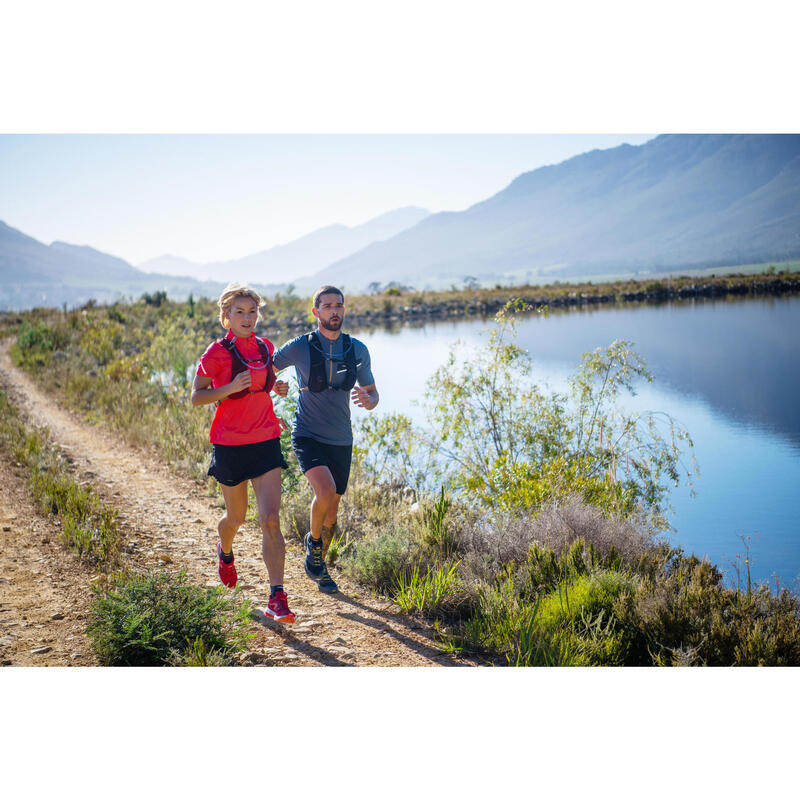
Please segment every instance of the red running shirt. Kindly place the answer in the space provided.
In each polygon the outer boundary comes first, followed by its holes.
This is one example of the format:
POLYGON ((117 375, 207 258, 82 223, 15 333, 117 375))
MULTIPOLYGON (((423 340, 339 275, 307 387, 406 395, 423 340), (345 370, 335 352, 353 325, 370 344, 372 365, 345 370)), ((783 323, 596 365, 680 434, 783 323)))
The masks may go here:
MULTIPOLYGON (((236 348, 245 359, 257 359, 250 370, 252 381, 249 393, 240 399, 225 398, 217 407, 210 431, 210 441, 214 444, 233 445, 263 442, 280 436, 281 429, 274 411, 270 394, 263 391, 268 370, 256 368, 263 364, 254 333, 246 339, 235 337, 232 331, 228 331, 226 339, 235 339, 236 348)), ((229 384, 233 356, 218 342, 214 342, 207 349, 201 358, 196 374, 212 378, 211 388, 215 388, 229 384)), ((275 347, 269 340, 262 338, 272 356, 275 347)))

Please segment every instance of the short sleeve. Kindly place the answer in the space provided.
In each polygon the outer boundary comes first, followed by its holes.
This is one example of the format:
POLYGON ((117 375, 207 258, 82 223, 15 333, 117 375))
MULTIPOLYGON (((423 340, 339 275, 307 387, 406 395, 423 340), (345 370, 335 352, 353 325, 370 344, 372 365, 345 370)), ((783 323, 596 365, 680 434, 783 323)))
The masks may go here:
POLYGON ((224 369, 230 369, 230 356, 219 343, 213 342, 207 349, 201 358, 197 370, 197 375, 209 377, 214 381, 222 375, 224 369))
POLYGON ((369 386, 375 382, 371 369, 371 361, 369 352, 367 348, 364 344, 359 342, 361 351, 360 356, 357 360, 361 362, 357 369, 357 379, 360 386, 369 386))
POLYGON ((300 342, 303 337, 298 337, 287 342, 275 351, 273 357, 273 364, 275 369, 279 371, 291 366, 297 366, 300 347, 300 342))

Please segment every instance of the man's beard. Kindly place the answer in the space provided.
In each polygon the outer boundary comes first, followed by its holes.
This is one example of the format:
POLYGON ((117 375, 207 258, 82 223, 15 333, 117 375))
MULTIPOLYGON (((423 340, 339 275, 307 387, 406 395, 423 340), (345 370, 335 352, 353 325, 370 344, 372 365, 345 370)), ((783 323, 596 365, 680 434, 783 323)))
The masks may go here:
POLYGON ((334 322, 324 320, 320 317, 320 326, 325 329, 331 331, 336 331, 340 330, 342 323, 342 319, 339 319, 334 322))

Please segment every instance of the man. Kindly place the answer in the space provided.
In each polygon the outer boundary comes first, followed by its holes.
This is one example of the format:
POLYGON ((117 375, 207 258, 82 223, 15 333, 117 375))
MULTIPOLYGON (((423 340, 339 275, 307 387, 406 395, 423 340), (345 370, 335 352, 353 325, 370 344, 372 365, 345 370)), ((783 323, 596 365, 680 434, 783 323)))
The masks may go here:
POLYGON ((326 285, 314 292, 312 312, 318 323, 316 331, 299 336, 285 344, 274 353, 273 364, 277 371, 294 365, 300 390, 292 439, 292 445, 301 467, 314 492, 311 508, 311 529, 305 538, 305 570, 308 577, 317 582, 320 591, 331 593, 338 589, 328 573, 324 559, 336 529, 338 507, 349 478, 353 442, 350 415, 350 399, 357 406, 370 410, 377 405, 379 397, 371 370, 368 350, 362 342, 341 332, 345 311, 343 293, 334 286, 326 285))

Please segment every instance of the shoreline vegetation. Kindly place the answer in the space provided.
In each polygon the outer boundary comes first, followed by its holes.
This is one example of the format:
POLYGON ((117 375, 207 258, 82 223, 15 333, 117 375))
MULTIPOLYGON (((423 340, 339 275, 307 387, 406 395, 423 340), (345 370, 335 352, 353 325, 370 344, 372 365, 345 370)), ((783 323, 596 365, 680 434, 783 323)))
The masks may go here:
MULTIPOLYGON (((798 291, 800 281, 789 273, 575 286, 520 287, 414 294, 392 286, 378 294, 348 298, 348 327, 436 316, 428 308, 447 316, 496 313, 491 339, 482 352, 465 360, 457 353, 428 381, 428 430, 417 430, 404 415, 372 415, 358 427, 350 486, 341 506, 340 534, 329 550, 332 572, 340 569, 369 589, 391 598, 402 612, 423 615, 437 630, 442 651, 475 653, 499 665, 800 665, 800 598, 785 587, 752 583, 749 574, 749 540, 729 579, 715 566, 668 545, 663 512, 668 487, 691 478, 691 437, 665 415, 626 416, 617 401, 636 379, 649 379, 646 366, 625 341, 587 353, 575 370, 568 394, 546 393, 530 382, 527 353, 515 343, 515 319, 533 308, 786 294, 798 291)), ((209 409, 193 409, 188 398, 194 365, 210 339, 219 336, 215 305, 209 300, 170 301, 158 292, 134 303, 66 309, 39 309, 0 317, 3 335, 15 337, 11 358, 66 405, 163 459, 177 472, 192 477, 214 494, 219 490, 207 477, 209 409)), ((300 538, 308 528, 309 493, 284 433, 282 446, 290 466, 283 476, 282 526, 286 536, 300 538)), ((269 299, 260 331, 276 340, 307 324, 308 300, 289 293, 269 299)), ((138 591, 114 596, 121 620, 138 591)), ((289 420, 295 397, 275 400, 277 412, 289 420)), ((224 645, 201 637, 191 644, 197 653, 224 645)), ((152 580, 145 595, 170 589, 152 580)), ((120 663, 110 648, 105 663, 120 663)), ((103 641, 117 641, 114 630, 103 641)))
MULTIPOLYGON (((538 285, 497 285, 490 289, 471 284, 468 276, 463 287, 454 286, 448 290, 418 290, 398 284, 376 287, 371 293, 349 294, 346 287, 348 326, 352 328, 370 328, 409 322, 418 323, 465 317, 490 318, 511 300, 520 300, 532 308, 547 306, 553 311, 561 310, 610 307, 628 304, 659 304, 685 301, 785 296, 800 293, 800 262, 781 262, 781 268, 771 265, 753 273, 734 272, 672 276, 652 276, 645 279, 630 278, 608 281, 555 282, 538 285)), ((313 320, 310 310, 310 296, 299 295, 291 284, 287 290, 273 295, 262 294, 268 304, 260 326, 262 330, 290 331, 307 327, 313 320)), ((143 294, 140 299, 103 304, 91 300, 73 310, 131 305, 138 302, 156 306, 172 303, 180 305, 185 301, 171 301, 164 290, 143 294)), ((0 332, 21 322, 21 315, 46 311, 45 307, 25 311, 0 311, 0 332)), ((188 306, 204 311, 214 301, 189 295, 188 306)))
MULTIPOLYGON (((737 274, 704 276, 684 276, 642 280, 629 279, 605 283, 557 283, 540 286, 498 286, 494 288, 464 288, 447 291, 423 292, 391 286, 373 294, 348 297, 348 323, 353 327, 371 327, 388 323, 415 321, 423 322, 472 316, 491 317, 511 299, 518 299, 533 308, 547 306, 552 309, 595 308, 634 303, 659 304, 669 302, 714 299, 782 296, 800 292, 800 275, 787 271, 752 275, 737 274)), ((299 320, 277 319, 273 322, 300 327, 306 323, 299 320)))

